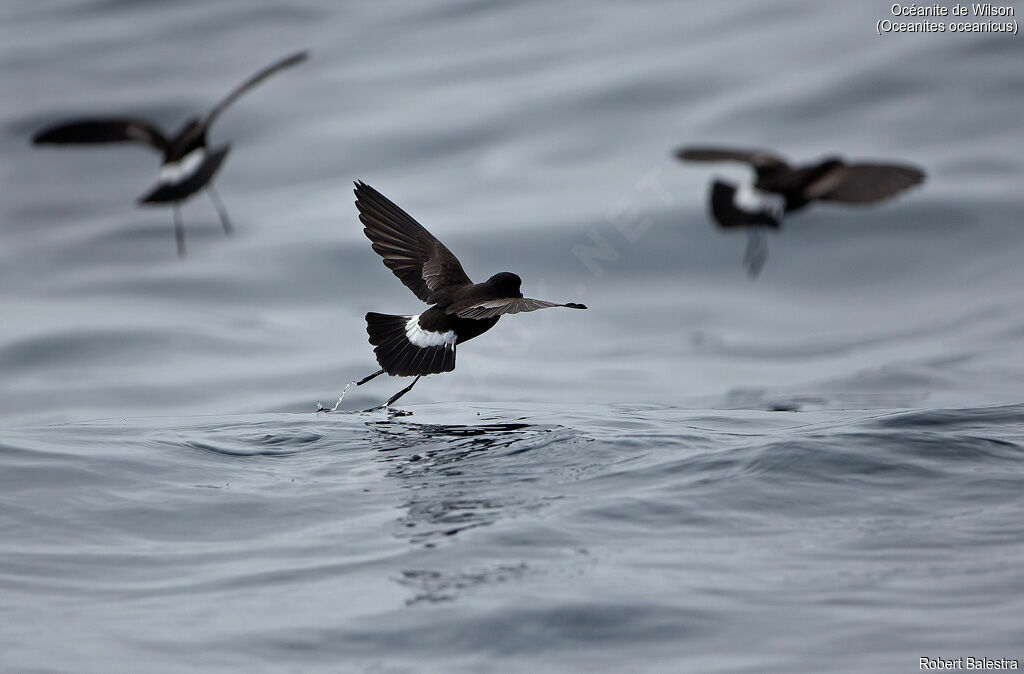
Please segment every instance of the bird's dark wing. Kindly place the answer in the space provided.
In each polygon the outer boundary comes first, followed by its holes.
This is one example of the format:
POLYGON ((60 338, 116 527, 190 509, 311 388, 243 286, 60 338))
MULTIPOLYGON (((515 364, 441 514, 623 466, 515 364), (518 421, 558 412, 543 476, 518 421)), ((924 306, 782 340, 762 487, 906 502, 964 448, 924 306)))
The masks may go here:
POLYGON ((843 184, 849 174, 850 166, 840 159, 834 158, 816 165, 804 166, 780 177, 775 186, 782 191, 796 192, 804 202, 820 198, 843 184))
POLYGON ((787 167, 786 161, 780 157, 768 151, 743 149, 691 146, 677 149, 674 156, 683 161, 706 162, 735 161, 746 163, 757 169, 768 167, 787 167))
POLYGON ((807 188, 810 196, 824 200, 852 204, 866 204, 884 200, 924 181, 925 172, 911 166, 887 164, 865 164, 846 165, 841 172, 841 179, 826 180, 823 184, 807 188))
POLYGON ((446 313, 469 319, 484 319, 509 314, 533 311, 546 308, 561 307, 580 309, 587 309, 585 305, 574 303, 566 303, 562 304, 527 298, 498 298, 479 300, 470 300, 463 303, 457 303, 446 309, 446 313))
POLYGON ((309 51, 300 51, 283 58, 256 73, 229 93, 208 112, 201 122, 201 127, 205 129, 214 119, 219 114, 240 96, 267 78, 280 70, 293 66, 307 59, 309 51))
POLYGON ((402 209, 371 187, 361 182, 355 182, 356 205, 366 235, 372 243, 372 247, 383 259, 384 264, 421 300, 428 303, 435 303, 443 291, 452 287, 472 284, 456 257, 438 240, 402 209))
POLYGON ((32 141, 33 145, 48 144, 91 144, 125 142, 135 142, 144 144, 162 152, 166 149, 168 142, 164 135, 152 125, 142 120, 124 118, 122 119, 84 119, 58 124, 47 128, 34 135, 32 141))

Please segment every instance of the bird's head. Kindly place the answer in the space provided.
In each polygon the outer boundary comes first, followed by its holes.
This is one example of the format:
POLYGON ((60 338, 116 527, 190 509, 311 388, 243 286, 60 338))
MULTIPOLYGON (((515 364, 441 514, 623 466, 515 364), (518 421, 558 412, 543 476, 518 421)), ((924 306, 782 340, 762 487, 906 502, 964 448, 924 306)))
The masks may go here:
POLYGON ((502 297, 524 297, 521 293, 521 278, 516 274, 509 272, 502 272, 492 276, 488 279, 487 283, 497 296, 502 297))

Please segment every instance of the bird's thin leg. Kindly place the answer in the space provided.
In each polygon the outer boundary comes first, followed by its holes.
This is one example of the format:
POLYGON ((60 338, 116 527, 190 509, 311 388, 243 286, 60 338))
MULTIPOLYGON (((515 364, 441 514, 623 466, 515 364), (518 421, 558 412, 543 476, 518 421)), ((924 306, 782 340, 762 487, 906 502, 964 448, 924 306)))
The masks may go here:
POLYGON ((344 398, 347 391, 351 385, 360 386, 366 383, 385 372, 386 370, 382 369, 369 375, 358 381, 354 381, 350 382, 346 385, 336 403, 332 408, 328 409, 324 407, 318 402, 318 407, 317 412, 337 411, 344 398))
POLYGON ((206 191, 220 218, 225 235, 230 236, 233 232, 233 228, 226 210, 215 189, 211 181, 206 187, 206 191))
POLYGON ((415 384, 422 376, 417 376, 409 386, 403 389, 394 395, 385 402, 382 407, 387 409, 399 399, 411 390, 415 384))
POLYGON ((755 226, 748 233, 748 242, 744 256, 744 265, 746 266, 749 277, 753 279, 757 277, 761 271, 768 257, 768 249, 766 233, 763 227, 755 226))
POLYGON ((179 257, 184 257, 186 253, 185 244, 185 232, 181 220, 180 206, 176 203, 173 206, 173 219, 177 246, 177 250, 179 257))
POLYGON ((360 386, 368 382, 378 376, 384 373, 386 371, 383 369, 381 369, 376 372, 371 374, 356 382, 355 383, 356 386, 360 386))

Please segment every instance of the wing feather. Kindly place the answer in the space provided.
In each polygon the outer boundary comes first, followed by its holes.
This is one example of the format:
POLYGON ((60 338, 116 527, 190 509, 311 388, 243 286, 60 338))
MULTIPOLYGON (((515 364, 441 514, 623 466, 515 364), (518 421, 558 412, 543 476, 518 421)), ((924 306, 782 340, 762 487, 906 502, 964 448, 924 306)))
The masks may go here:
POLYGON ((926 177, 924 172, 912 166, 889 164, 873 164, 861 163, 846 166, 841 181, 818 197, 823 200, 853 204, 868 204, 889 198, 922 182, 926 177))
POLYGON ((585 305, 574 303, 555 303, 528 298, 498 298, 463 302, 454 304, 445 311, 449 314, 455 314, 461 318, 474 319, 485 319, 508 314, 514 314, 548 308, 561 307, 579 309, 587 309, 585 305))
POLYGON ((407 213, 374 189, 362 182, 356 182, 355 193, 359 217, 364 226, 364 233, 371 242, 373 250, 381 256, 385 265, 422 301, 433 304, 446 289, 472 283, 456 257, 440 242, 407 213))
POLYGON ((54 125, 43 130, 34 135, 32 141, 33 145, 48 144, 91 144, 129 142, 141 143, 162 152, 168 147, 168 141, 162 132, 146 121, 130 118, 94 118, 74 120, 54 125))
POLYGON ((698 146, 691 146, 677 149, 674 155, 679 159, 685 161, 705 162, 736 161, 749 164, 756 169, 771 166, 786 166, 786 160, 768 151, 760 150, 698 146))
POLYGON ((278 71, 294 66, 306 60, 310 53, 305 50, 289 55, 263 68, 233 90, 214 106, 206 115, 200 124, 200 128, 205 128, 226 108, 242 95, 278 71))

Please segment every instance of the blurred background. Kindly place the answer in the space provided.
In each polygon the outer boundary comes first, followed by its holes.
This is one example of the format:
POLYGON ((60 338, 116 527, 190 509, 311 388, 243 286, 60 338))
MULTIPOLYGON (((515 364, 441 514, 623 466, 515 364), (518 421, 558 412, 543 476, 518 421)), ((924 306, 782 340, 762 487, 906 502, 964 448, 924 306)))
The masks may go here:
MULTIPOLYGON (((361 233, 352 201, 351 180, 364 179, 411 213, 458 255, 474 280, 505 269, 521 274, 527 296, 587 302, 591 313, 548 312, 516 317, 460 350, 458 372, 420 383, 409 403, 454 400, 648 402, 705 406, 762 405, 766 397, 848 406, 989 403, 1012 399, 1021 382, 1020 190, 1022 167, 1020 42, 1000 35, 874 34, 874 19, 887 17, 888 5, 865 3, 536 3, 273 3, 41 2, 5 5, 2 26, 2 245, 0 249, 0 415, 9 420, 58 420, 120 415, 303 411, 337 395, 344 383, 376 369, 361 319, 366 310, 416 314, 423 307, 383 266, 361 233), (930 173, 924 188, 869 210, 820 206, 790 218, 782 235, 770 236, 768 267, 755 283, 742 274, 743 236, 715 232, 705 212, 706 186, 714 174, 747 179, 745 167, 682 166, 669 155, 677 144, 708 142, 767 147, 800 162, 831 154, 917 163, 930 173), (142 115, 174 130, 265 63, 304 46, 313 50, 310 62, 275 77, 236 103, 213 127, 210 141, 234 146, 215 183, 237 226, 237 237, 225 241, 210 202, 201 193, 184 207, 189 256, 175 258, 169 209, 138 209, 133 201, 156 181, 157 157, 139 146, 32 149, 27 139, 41 126, 72 115, 142 115)), ((354 396, 356 406, 385 399, 400 382, 378 382, 354 396)))
MULTIPOLYGON (((81 1, 0 4, 0 417, 4 600, 8 665, 92 671, 233 666, 279 672, 287 662, 335 668, 354 652, 367 672, 415 670, 427 654, 451 669, 549 664, 730 671, 915 668, 927 648, 989 646, 973 655, 1009 655, 1020 611, 1019 409, 965 416, 928 411, 1019 403, 1024 379, 1022 41, 1006 34, 875 34, 875 20, 891 17, 889 2, 561 2, 81 1), (378 369, 365 335, 364 312, 417 314, 424 306, 385 268, 361 232, 350 188, 363 179, 413 215, 460 258, 474 281, 506 269, 522 275, 527 297, 587 303, 589 312, 547 311, 509 317, 459 351, 457 372, 423 380, 400 404, 416 412, 407 426, 338 415, 313 417, 316 400, 332 404, 346 383, 378 369), (748 179, 744 166, 680 165, 670 152, 683 143, 768 147, 797 162, 831 155, 912 163, 929 172, 925 186, 872 209, 815 206, 789 218, 756 282, 742 268, 745 236, 714 230, 704 206, 711 178, 748 179), (155 182, 159 159, 143 147, 31 148, 31 133, 62 118, 110 114, 146 117, 172 132, 267 62, 307 47, 312 58, 239 99, 213 126, 209 141, 234 148, 215 182, 237 229, 226 239, 211 203, 201 193, 183 208, 189 256, 176 257, 170 209, 138 209, 133 202, 155 182), (36 656, 62 636, 68 646, 49 661, 36 656)), ((348 394, 345 410, 379 404, 408 381, 379 379, 348 394)))

